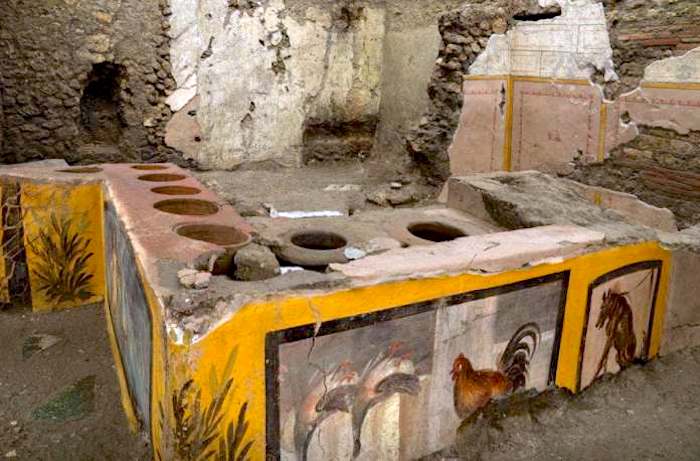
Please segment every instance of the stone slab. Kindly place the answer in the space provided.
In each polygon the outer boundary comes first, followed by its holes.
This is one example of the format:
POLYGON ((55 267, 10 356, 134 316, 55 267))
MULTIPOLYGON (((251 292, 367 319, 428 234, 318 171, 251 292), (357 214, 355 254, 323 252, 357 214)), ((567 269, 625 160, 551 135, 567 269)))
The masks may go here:
POLYGON ((456 240, 425 247, 415 247, 387 252, 379 256, 373 256, 342 265, 336 264, 331 265, 332 269, 349 277, 366 280, 384 280, 402 277, 426 277, 443 274, 472 271, 479 272, 496 272, 517 269, 525 265, 551 258, 565 258, 581 252, 587 247, 603 243, 605 234, 573 226, 547 226, 542 227, 487 235, 461 238, 456 240))

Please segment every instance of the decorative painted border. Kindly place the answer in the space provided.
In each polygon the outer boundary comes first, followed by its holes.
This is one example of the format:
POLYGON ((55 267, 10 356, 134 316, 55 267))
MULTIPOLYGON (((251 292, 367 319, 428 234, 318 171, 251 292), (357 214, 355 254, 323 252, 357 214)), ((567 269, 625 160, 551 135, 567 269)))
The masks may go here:
POLYGON ((515 82, 548 83, 566 85, 588 86, 592 85, 590 81, 581 79, 563 79, 518 75, 464 75, 463 79, 467 81, 492 80, 506 80, 506 106, 504 126, 503 161, 502 171, 512 171, 513 167, 513 129, 515 86, 515 82))
POLYGON ((664 263, 660 260, 652 260, 628 265, 603 275, 594 280, 589 286, 587 295, 586 308, 578 360, 576 390, 577 393, 581 391, 581 386, 582 372, 585 349, 585 345, 591 308, 593 290, 599 286, 609 281, 617 278, 621 276, 650 269, 657 270, 656 280, 651 308, 649 314, 647 333, 643 350, 642 359, 644 362, 650 360, 651 339, 653 334, 656 306, 658 298, 661 277, 664 263))
MULTIPOLYGON (((534 90, 519 90, 519 132, 516 155, 517 164, 520 169, 524 155, 527 156, 527 152, 523 152, 523 140, 525 136, 525 125, 526 121, 525 114, 526 100, 525 96, 534 96, 558 98, 569 99, 578 99, 587 102, 588 118, 585 157, 591 157, 591 134, 593 130, 593 113, 594 97, 592 94, 584 95, 574 94, 576 93, 568 94, 556 89, 549 92, 544 90, 540 91, 534 90)), ((509 158, 509 168, 505 171, 511 171, 513 159, 512 144, 511 145, 511 151, 506 158, 509 158)), ((509 132, 511 139, 513 135, 512 125, 509 132)))
POLYGON ((564 317, 568 296, 570 270, 560 272, 497 287, 473 291, 371 313, 324 322, 318 329, 315 323, 267 333, 265 340, 266 440, 266 459, 280 459, 279 382, 279 347, 283 344, 332 334, 408 317, 435 310, 439 307, 452 306, 505 294, 558 281, 561 282, 560 304, 557 316, 548 381, 548 385, 554 385, 556 378, 564 317))

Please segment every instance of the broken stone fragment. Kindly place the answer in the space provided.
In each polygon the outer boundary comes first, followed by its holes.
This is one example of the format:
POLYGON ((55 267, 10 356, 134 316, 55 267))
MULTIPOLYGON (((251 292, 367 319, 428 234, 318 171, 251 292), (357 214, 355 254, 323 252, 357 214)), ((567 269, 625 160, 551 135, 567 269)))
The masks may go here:
POLYGON ((393 184, 381 186, 367 194, 367 200, 378 205, 387 207, 390 206, 397 206, 415 202, 418 200, 417 193, 414 187, 401 187, 396 189, 393 184))
POLYGON ((368 241, 363 247, 363 250, 369 255, 373 255, 383 253, 392 250, 401 248, 402 246, 401 242, 392 238, 386 237, 378 237, 368 241))
POLYGON ((178 276, 181 285, 187 288, 203 289, 208 287, 211 279, 211 273, 204 271, 198 271, 194 269, 187 268, 179 271, 178 276))
POLYGON ((61 339, 56 336, 45 334, 35 334, 27 337, 24 342, 22 350, 22 355, 25 360, 40 351, 43 351, 57 344, 61 339))
POLYGON ((111 45, 109 36, 102 34, 97 34, 87 37, 87 49, 92 52, 99 53, 104 53, 109 50, 111 45))
POLYGON ((195 276, 194 289, 203 289, 208 288, 212 275, 211 273, 207 272, 198 272, 195 276))
POLYGON ((497 34, 503 34, 506 32, 507 28, 507 21, 503 18, 498 18, 494 20, 492 24, 493 32, 497 34))
POLYGON ((257 281, 270 279, 280 274, 280 266, 278 261, 274 254, 268 247, 257 244, 250 244, 237 252, 234 258, 234 262, 236 269, 234 276, 237 280, 244 281, 257 281))
POLYGON ((368 255, 367 254, 364 250, 354 247, 346 247, 344 250, 344 254, 347 259, 350 260, 355 260, 360 259, 368 255))

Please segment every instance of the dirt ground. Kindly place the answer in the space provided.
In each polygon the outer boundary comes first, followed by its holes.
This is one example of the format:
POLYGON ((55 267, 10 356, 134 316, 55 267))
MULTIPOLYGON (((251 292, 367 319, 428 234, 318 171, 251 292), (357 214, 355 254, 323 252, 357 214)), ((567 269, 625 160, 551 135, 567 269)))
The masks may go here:
POLYGON ((55 313, 36 314, 20 309, 0 312, 0 459, 35 460, 146 460, 150 458, 150 450, 140 436, 130 434, 120 401, 118 383, 106 328, 104 312, 101 307, 90 307, 55 313), (31 339, 45 334, 43 342, 31 339), (44 350, 39 350, 46 344, 57 342, 44 350))
MULTIPOLYGON (((48 314, 33 314, 20 308, 0 313, 1 351, 0 356, 0 459, 38 460, 149 460, 150 450, 143 440, 129 432, 119 399, 118 386, 101 307, 93 307, 48 314), (40 350, 57 339, 56 343, 40 350)), ((559 391, 533 400, 517 402, 504 411, 496 406, 473 427, 464 429, 456 447, 440 459, 525 460, 584 460, 597 459, 634 460, 700 460, 700 393, 696 390, 700 375, 700 347, 662 358, 643 367, 635 367, 616 377, 603 380, 581 395, 572 398, 559 391)))
POLYGON ((242 216, 267 216, 270 210, 269 205, 278 211, 338 211, 344 214, 351 214, 358 210, 376 208, 383 206, 411 206, 431 200, 439 191, 424 185, 416 178, 409 175, 396 175, 392 177, 377 178, 370 174, 368 164, 358 163, 319 164, 299 169, 268 169, 264 168, 234 171, 209 171, 193 173, 202 183, 236 208, 242 216))

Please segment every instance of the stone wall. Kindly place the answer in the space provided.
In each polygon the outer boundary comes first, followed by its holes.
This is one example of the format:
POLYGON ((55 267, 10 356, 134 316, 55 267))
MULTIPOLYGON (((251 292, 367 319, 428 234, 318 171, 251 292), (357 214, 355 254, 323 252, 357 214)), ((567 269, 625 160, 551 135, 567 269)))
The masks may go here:
POLYGON ((442 42, 429 87, 430 107, 418 127, 407 135, 406 147, 413 161, 424 175, 430 179, 445 180, 449 175, 449 165, 447 151, 457 126, 462 105, 462 79, 470 65, 487 45, 489 37, 495 33, 505 33, 507 26, 507 2, 502 1, 483 4, 468 5, 459 10, 451 12, 441 17, 439 27, 442 38, 442 42))
POLYGON ((163 101, 175 83, 170 74, 168 24, 166 18, 170 13, 166 0, 152 1, 128 0, 47 0, 39 2, 20 0, 10 0, 0 3, 0 82, 3 94, 4 136, 1 164, 48 158, 64 158, 71 163, 126 161, 177 160, 177 155, 163 144, 164 125, 172 113, 163 101))
POLYGON ((614 129, 609 141, 611 149, 606 162, 594 165, 578 165, 571 177, 579 181, 631 193, 654 205, 669 208, 675 213, 680 227, 686 228, 700 221, 700 111, 700 3, 693 0, 664 0, 649 6, 647 2, 614 2, 608 6, 607 13, 613 47, 613 57, 620 80, 604 85, 606 95, 616 97, 625 92, 616 100, 616 108, 611 111, 611 125, 614 129))
POLYGON ((611 99, 637 88, 644 75, 646 67, 653 62, 674 55, 681 55, 700 45, 700 4, 695 0, 629 0, 625 1, 615 0, 605 0, 606 15, 613 49, 613 61, 620 77, 619 81, 605 85, 606 96, 611 99))
POLYGON ((686 228, 700 221, 700 132, 696 131, 683 135, 668 129, 641 126, 638 130, 640 134, 631 141, 615 149, 604 163, 581 167, 569 176, 578 181, 615 190, 631 193, 648 203, 673 210, 680 227, 686 228))
POLYGON ((492 36, 502 36, 514 22, 513 17, 527 18, 559 13, 559 6, 557 2, 528 0, 510 0, 488 1, 476 0, 442 16, 439 25, 442 41, 428 90, 430 104, 419 124, 406 136, 405 147, 414 164, 428 180, 438 183, 447 179, 450 174, 448 150, 453 141, 454 134, 458 126, 463 103, 462 83, 464 77, 482 52, 492 45, 492 36))

